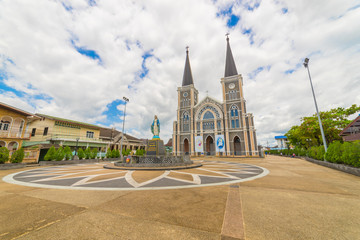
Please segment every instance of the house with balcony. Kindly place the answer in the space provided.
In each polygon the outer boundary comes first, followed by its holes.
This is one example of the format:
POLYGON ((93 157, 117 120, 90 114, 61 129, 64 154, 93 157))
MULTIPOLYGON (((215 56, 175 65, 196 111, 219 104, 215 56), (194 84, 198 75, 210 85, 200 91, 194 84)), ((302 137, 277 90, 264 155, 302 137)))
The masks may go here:
POLYGON ((95 125, 57 117, 41 114, 35 114, 37 119, 29 124, 28 129, 31 138, 22 145, 28 148, 37 148, 39 152, 39 156, 38 161, 43 160, 44 157, 47 151, 51 146, 55 146, 55 148, 69 146, 74 151, 78 148, 98 148, 99 152, 105 152, 108 145, 108 142, 100 138, 100 131, 102 127, 95 125))
MULTIPOLYGON (((28 127, 30 123, 40 118, 35 115, 4 103, 0 102, 0 147, 6 147, 10 151, 10 155, 16 150, 23 146, 23 142, 30 139, 30 134, 28 131, 28 127)), ((35 152, 31 151, 29 152, 25 152, 24 162, 30 161, 36 158, 35 152)))
POLYGON ((353 141, 360 140, 360 115, 354 120, 340 132, 339 136, 341 136, 344 142, 345 141, 353 141))

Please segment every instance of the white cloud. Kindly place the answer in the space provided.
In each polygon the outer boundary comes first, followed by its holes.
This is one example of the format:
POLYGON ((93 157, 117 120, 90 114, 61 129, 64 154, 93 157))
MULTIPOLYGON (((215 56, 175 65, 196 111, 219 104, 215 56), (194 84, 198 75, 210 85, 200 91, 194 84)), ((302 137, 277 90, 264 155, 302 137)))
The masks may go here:
MULTIPOLYGON (((127 105, 126 130, 138 137, 152 137, 149 128, 155 113, 161 121, 161 136, 166 142, 172 133, 172 122, 176 119, 177 87, 181 86, 185 57, 185 46, 190 45, 190 59, 195 86, 199 91, 202 99, 209 90, 209 95, 221 101, 220 80, 224 72, 225 44, 225 33, 230 31, 230 42, 239 73, 244 76, 244 91, 248 112, 254 113, 259 143, 274 142, 273 135, 284 134, 292 125, 300 123, 300 117, 313 114, 315 110, 306 70, 301 64, 305 57, 310 57, 310 68, 320 110, 327 110, 334 107, 347 107, 360 101, 360 96, 356 87, 360 84, 360 31, 360 9, 355 1, 262 1, 258 7, 249 12, 248 6, 254 6, 258 1, 197 1, 118 1, 112 0, 98 1, 96 6, 90 7, 86 1, 37 1, 1 0, 0 7, 0 60, 11 59, 15 64, 7 64, 8 79, 4 80, 6 85, 24 93, 19 97, 4 88, 0 93, 1 101, 32 112, 39 112, 94 123, 105 120, 104 112, 108 103, 126 96, 131 100, 127 105), (229 8, 232 4, 232 14, 240 16, 238 24, 229 30, 226 25, 229 16, 216 17, 219 11, 229 8), (72 44, 71 40, 79 47, 94 51, 100 56, 102 63, 78 53, 72 44), (148 73, 143 79, 139 78, 145 53, 150 51, 155 56, 147 58, 145 62, 148 73), (250 43, 250 36, 242 33, 245 29, 252 30, 254 44, 250 43), (260 67, 265 67, 254 78, 249 75, 260 67), (48 96, 44 101, 39 95, 48 96), (293 70, 292 74, 284 74, 289 70, 293 70), (282 8, 289 10, 284 15, 282 8)), ((123 124, 114 122, 114 126, 121 130, 123 124)))

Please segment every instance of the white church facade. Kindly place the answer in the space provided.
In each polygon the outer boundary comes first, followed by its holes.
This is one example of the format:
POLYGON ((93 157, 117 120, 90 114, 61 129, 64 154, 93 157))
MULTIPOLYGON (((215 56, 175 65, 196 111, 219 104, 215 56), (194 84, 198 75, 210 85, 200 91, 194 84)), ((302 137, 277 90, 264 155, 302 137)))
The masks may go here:
POLYGON ((227 44, 225 70, 224 76, 221 80, 222 93, 223 97, 222 102, 208 96, 201 100, 198 97, 198 92, 194 85, 189 58, 189 53, 187 48, 186 55, 186 59, 184 72, 182 86, 177 88, 178 96, 177 120, 173 124, 173 154, 177 156, 187 154, 194 156, 203 155, 232 156, 257 156, 259 155, 254 124, 253 115, 246 112, 246 103, 243 92, 243 80, 241 74, 238 74, 231 50, 228 36, 227 38, 227 44))

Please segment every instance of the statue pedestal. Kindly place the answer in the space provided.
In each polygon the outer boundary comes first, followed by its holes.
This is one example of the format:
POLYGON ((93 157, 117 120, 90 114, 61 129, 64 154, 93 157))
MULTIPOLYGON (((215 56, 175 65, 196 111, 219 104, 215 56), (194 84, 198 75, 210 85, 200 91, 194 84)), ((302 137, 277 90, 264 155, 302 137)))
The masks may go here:
POLYGON ((153 140, 148 140, 146 152, 146 155, 150 155, 154 156, 157 155, 157 156, 161 155, 165 155, 165 149, 164 145, 163 140, 157 139, 151 139, 153 140))

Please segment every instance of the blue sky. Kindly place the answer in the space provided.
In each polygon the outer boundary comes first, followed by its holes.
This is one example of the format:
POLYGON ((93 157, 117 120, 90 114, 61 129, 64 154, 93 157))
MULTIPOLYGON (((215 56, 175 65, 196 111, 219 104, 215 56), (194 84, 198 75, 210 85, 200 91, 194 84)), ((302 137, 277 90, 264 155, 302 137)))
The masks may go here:
POLYGON ((185 47, 189 46, 191 66, 195 85, 200 94, 200 100, 208 94, 221 101, 220 80, 224 72, 226 43, 224 34, 229 33, 230 42, 238 71, 243 76, 244 92, 248 111, 254 114, 259 144, 274 143, 274 136, 284 134, 291 126, 299 123, 302 116, 312 115, 315 111, 307 74, 302 64, 305 57, 310 58, 310 68, 320 111, 336 107, 347 107, 360 101, 358 91, 353 86, 360 85, 360 32, 353 29, 360 29, 360 4, 356 1, 345 0, 295 1, 230 1, 226 0, 208 1, 124 1, 108 0, 104 1, 84 0, 35 1, 15 0, 2 0, 0 4, 0 92, 1 101, 27 111, 47 114, 122 129, 123 95, 130 99, 126 112, 126 132, 141 138, 151 138, 149 127, 155 114, 159 116, 162 126, 161 136, 166 142, 171 136, 173 122, 176 118, 177 98, 177 89, 181 84, 185 58, 185 47))

